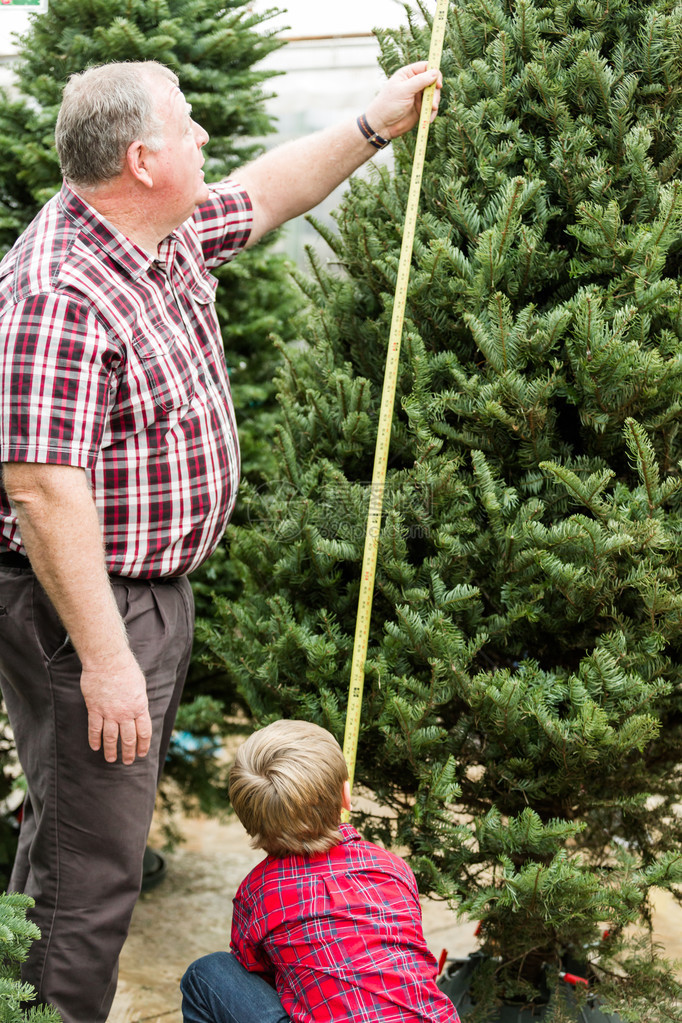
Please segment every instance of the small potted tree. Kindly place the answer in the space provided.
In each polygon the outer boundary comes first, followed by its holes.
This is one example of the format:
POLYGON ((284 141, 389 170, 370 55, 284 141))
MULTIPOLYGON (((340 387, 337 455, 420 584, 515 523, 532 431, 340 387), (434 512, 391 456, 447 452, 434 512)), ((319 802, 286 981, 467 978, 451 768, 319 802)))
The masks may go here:
POLYGON ((34 904, 31 898, 23 894, 3 892, 0 896, 0 1023, 61 1023, 61 1016, 52 1006, 30 1006, 37 996, 32 985, 22 983, 19 978, 19 966, 24 960, 32 942, 40 937, 39 929, 26 918, 26 910, 34 904))

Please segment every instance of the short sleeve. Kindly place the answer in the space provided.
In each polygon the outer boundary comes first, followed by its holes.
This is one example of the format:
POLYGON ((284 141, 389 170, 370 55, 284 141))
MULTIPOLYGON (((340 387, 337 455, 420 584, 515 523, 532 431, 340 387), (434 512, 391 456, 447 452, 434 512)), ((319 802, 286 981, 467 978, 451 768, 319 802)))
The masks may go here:
POLYGON ((198 207, 193 216, 193 220, 203 252, 206 265, 209 269, 233 259, 245 246, 250 236, 253 220, 252 205, 247 192, 231 178, 210 186, 210 198, 198 207))
POLYGON ((92 468, 98 456, 107 417, 113 364, 106 333, 95 317, 80 302, 55 294, 38 294, 27 298, 5 311, 0 320, 0 455, 0 461, 58 464, 92 468))

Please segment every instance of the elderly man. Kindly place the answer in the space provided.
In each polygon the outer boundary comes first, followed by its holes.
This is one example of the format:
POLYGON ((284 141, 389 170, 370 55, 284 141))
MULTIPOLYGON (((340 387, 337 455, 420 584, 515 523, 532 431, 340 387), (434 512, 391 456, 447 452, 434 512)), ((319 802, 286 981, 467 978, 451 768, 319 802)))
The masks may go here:
POLYGON ((208 272, 254 243, 269 230, 312 207, 386 142, 415 126, 424 88, 438 77, 422 63, 404 68, 391 78, 360 118, 273 150, 226 181, 208 186, 202 170, 207 133, 194 120, 174 73, 154 62, 104 65, 73 77, 66 87, 55 136, 65 182, 0 265, 0 458, 4 468, 0 500, 0 680, 29 790, 11 887, 32 894, 42 939, 33 945, 23 977, 37 988, 39 1001, 56 1004, 66 1023, 105 1021, 116 987, 117 962, 141 882, 141 867, 154 801, 191 650, 194 611, 187 577, 217 546, 236 500, 239 462, 235 422, 213 301, 215 281, 208 272))

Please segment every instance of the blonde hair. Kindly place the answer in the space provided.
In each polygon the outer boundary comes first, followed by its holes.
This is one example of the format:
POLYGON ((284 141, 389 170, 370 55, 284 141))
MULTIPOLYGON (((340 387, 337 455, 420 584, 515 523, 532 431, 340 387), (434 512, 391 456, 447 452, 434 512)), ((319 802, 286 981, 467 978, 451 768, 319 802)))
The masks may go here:
POLYGON ((55 132, 55 141, 62 172, 67 181, 83 186, 94 186, 115 177, 121 172, 128 147, 135 140, 143 141, 151 151, 158 151, 163 145, 164 125, 157 113, 150 85, 150 76, 163 76, 178 85, 178 78, 170 69, 155 61, 139 62, 116 62, 92 67, 79 74, 72 75, 65 87, 55 132))
POLYGON ((230 773, 229 792, 232 805, 252 840, 251 845, 279 858, 292 853, 313 854, 326 852, 340 841, 339 829, 343 786, 348 777, 346 762, 338 742, 327 730, 309 722, 293 720, 279 720, 252 734, 238 750, 230 773))

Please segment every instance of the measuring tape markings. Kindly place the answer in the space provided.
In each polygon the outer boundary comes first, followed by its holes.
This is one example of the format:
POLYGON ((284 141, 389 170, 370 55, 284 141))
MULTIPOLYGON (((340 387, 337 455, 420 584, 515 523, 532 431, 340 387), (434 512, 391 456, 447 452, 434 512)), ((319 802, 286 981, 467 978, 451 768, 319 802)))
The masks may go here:
MULTIPOLYGON (((399 262, 379 418, 359 595, 343 751, 347 764, 351 789, 353 785, 360 724, 366 658, 367 654, 383 501, 387 470, 391 428, 397 383, 400 352, 425 155, 436 83, 424 90, 407 203, 400 258, 399 262)), ((438 0, 433 22, 428 64, 429 69, 439 68, 447 21, 448 0, 438 0)))

